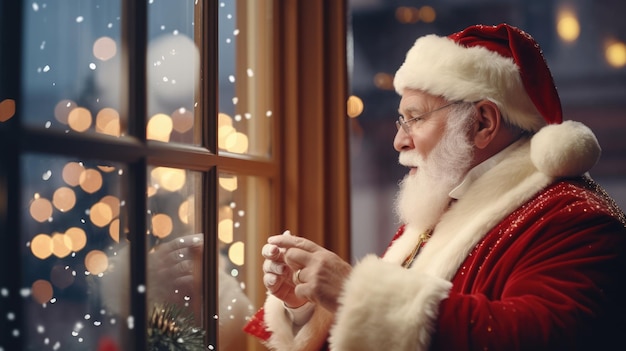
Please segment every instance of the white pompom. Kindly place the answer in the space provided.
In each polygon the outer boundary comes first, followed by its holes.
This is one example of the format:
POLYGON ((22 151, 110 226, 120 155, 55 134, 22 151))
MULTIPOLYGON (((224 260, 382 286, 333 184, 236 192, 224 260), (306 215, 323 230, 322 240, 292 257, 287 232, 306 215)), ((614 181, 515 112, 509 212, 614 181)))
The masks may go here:
POLYGON ((545 126, 534 135, 531 141, 530 158, 539 171, 549 176, 556 177, 572 177, 582 175, 590 170, 597 162, 601 153, 601 149, 597 140, 593 132, 586 126, 580 122, 570 121, 564 121, 563 123, 545 126))

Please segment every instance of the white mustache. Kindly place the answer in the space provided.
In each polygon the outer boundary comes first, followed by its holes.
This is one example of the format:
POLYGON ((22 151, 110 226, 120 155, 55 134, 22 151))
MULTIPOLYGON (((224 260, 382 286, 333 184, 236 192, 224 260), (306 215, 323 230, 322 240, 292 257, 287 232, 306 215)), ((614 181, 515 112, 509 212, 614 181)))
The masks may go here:
POLYGON ((415 167, 422 168, 425 164, 425 160, 418 152, 414 150, 408 151, 403 151, 399 153, 398 161, 400 165, 407 167, 415 167))

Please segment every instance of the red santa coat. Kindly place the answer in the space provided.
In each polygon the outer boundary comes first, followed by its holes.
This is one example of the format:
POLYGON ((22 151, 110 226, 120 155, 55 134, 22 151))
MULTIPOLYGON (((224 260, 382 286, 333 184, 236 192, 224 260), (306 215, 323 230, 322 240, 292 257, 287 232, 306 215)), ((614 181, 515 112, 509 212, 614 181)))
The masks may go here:
MULTIPOLYGON (((367 256, 357 263, 343 288, 339 308, 335 316, 318 307, 309 323, 299 329, 293 329, 279 299, 269 296, 262 312, 251 321, 248 330, 256 329, 271 350, 321 350, 329 344, 331 350, 544 350, 625 350, 626 346, 616 331, 626 331, 624 299, 626 295, 626 233, 624 215, 602 191, 587 177, 570 177, 582 170, 568 161, 565 166, 535 159, 537 144, 543 147, 534 136, 533 141, 521 141, 507 158, 475 181, 464 196, 442 217, 429 241, 409 269, 402 268, 400 263, 408 256, 424 229, 418 225, 401 228, 383 257, 367 256), (566 169, 567 179, 556 173, 566 169)), ((559 154, 577 159, 585 155, 567 144, 559 154)), ((537 138, 543 141, 554 138, 537 138)))

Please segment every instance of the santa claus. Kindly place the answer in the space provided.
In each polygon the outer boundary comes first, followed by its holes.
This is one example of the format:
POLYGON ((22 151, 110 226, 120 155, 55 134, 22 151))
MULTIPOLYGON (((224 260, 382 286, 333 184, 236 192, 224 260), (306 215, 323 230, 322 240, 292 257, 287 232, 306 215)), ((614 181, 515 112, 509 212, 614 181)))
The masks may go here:
POLYGON ((626 350, 626 342, 620 333, 626 330, 626 222, 624 214, 587 173, 596 163, 601 152, 595 136, 584 124, 563 120, 560 101, 550 72, 536 42, 526 33, 505 23, 495 26, 474 26, 446 37, 430 35, 417 39, 395 76, 394 85, 401 98, 394 147, 399 153, 399 162, 408 168, 396 201, 397 214, 403 223, 383 256, 366 256, 353 267, 335 254, 301 237, 285 235, 271 236, 264 248, 264 283, 269 293, 265 305, 246 326, 246 331, 261 338, 270 350, 393 350, 626 350))

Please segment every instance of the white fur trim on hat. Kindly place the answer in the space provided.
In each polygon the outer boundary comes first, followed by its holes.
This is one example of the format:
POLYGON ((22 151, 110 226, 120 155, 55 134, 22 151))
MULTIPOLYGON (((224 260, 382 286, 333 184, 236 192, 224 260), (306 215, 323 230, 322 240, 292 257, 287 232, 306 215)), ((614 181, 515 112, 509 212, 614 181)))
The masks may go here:
POLYGON ((546 121, 536 109, 524 88, 517 65, 512 59, 500 55, 483 47, 465 47, 458 44, 448 37, 442 37, 435 35, 428 35, 418 39, 408 52, 405 61, 396 73, 394 80, 394 87, 401 96, 405 88, 420 90, 436 96, 442 96, 450 101, 462 100, 467 101, 475 101, 486 99, 493 101, 500 109, 506 121, 525 130, 536 131, 546 125, 546 121))
POLYGON ((601 149, 597 140, 593 132, 586 126, 580 122, 570 121, 565 121, 560 124, 549 125, 541 129, 531 140, 530 156, 532 161, 539 171, 549 176, 556 177, 570 177, 582 175, 591 169, 597 162, 601 153, 601 149))

